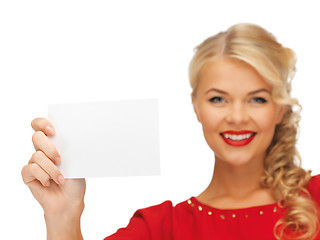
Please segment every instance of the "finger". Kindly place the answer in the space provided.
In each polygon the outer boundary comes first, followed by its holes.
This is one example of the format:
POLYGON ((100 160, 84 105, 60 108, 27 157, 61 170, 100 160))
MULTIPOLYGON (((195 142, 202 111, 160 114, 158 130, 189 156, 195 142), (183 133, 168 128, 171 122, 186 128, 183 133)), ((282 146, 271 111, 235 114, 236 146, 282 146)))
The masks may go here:
POLYGON ((43 186, 48 187, 50 184, 50 178, 48 174, 38 165, 35 163, 31 163, 33 164, 29 164, 23 167, 21 174, 24 182, 27 185, 32 182, 36 180, 38 180, 43 186))
POLYGON ((55 129, 52 123, 46 119, 44 118, 37 118, 33 120, 32 120, 31 124, 32 128, 36 131, 40 131, 44 132, 47 136, 51 136, 54 135, 55 131, 55 129))
POLYGON ((27 184, 27 185, 31 191, 31 192, 35 198, 36 199, 37 199, 42 206, 44 205, 42 205, 43 193, 43 188, 42 184, 38 181, 34 180, 36 181, 33 181, 27 184))
POLYGON ((60 171, 54 163, 41 151, 36 151, 32 156, 29 162, 29 164, 35 163, 41 167, 49 176, 52 179, 58 184, 62 184, 64 183, 64 179, 63 176, 60 171))
POLYGON ((61 163, 61 159, 60 155, 55 146, 49 139, 42 131, 38 131, 34 133, 32 137, 32 141, 35 149, 37 151, 41 150, 48 158, 56 164, 60 164, 61 163))

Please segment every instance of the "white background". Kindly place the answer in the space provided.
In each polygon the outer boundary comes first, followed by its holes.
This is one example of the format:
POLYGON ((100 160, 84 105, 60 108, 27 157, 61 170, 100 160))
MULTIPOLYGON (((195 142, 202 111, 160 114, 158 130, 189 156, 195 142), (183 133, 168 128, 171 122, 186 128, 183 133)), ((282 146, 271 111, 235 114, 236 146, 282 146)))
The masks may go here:
POLYGON ((47 103, 56 103, 112 100, 116 99, 159 98, 160 108, 161 177, 107 178, 87 179, 86 207, 82 219, 82 229, 85 239, 101 239, 127 224, 135 210, 160 203, 170 198, 175 204, 200 193, 208 184, 213 170, 213 154, 206 145, 192 109, 187 74, 188 65, 193 53, 193 48, 206 38, 236 23, 247 22, 259 24, 273 33, 281 43, 295 50, 298 56, 297 73, 293 87, 293 95, 299 98, 303 108, 299 146, 303 159, 303 167, 313 170, 313 174, 320 173, 318 150, 319 142, 319 70, 320 40, 319 29, 320 17, 316 1, 280 1, 276 0, 262 1, 198 1, 138 1, 96 1, 47 1, 9 0, 0 2, 0 94, 1 114, 0 135, 1 171, 0 216, 1 224, 0 239, 45 239, 46 234, 42 210, 22 181, 20 171, 33 154, 31 120, 36 117, 47 117, 47 103))

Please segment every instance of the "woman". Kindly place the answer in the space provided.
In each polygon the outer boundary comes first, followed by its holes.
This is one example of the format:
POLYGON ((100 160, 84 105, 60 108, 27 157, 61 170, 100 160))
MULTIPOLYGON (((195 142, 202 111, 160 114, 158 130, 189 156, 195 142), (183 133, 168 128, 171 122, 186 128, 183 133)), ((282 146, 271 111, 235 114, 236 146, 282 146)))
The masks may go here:
MULTIPOLYGON (((280 45, 273 36, 261 27, 251 24, 239 24, 206 40, 196 48, 196 52, 190 64, 190 81, 192 89, 192 101, 198 120, 202 125, 204 136, 208 144, 215 154, 215 165, 213 177, 208 187, 197 197, 193 197, 173 207, 171 202, 167 201, 159 205, 137 211, 132 218, 129 225, 106 239, 247 239, 320 239, 317 235, 318 225, 318 207, 320 203, 320 176, 313 177, 299 166, 300 158, 295 145, 299 118, 299 113, 293 110, 294 106, 299 106, 298 102, 290 97, 290 82, 295 72, 295 56, 293 51, 280 45)), ((35 119, 31 125, 36 132, 32 138, 36 150, 28 164, 22 170, 22 178, 44 209, 48 235, 48 239, 82 239, 80 227, 80 219, 84 206, 85 181, 81 180, 65 180, 56 166, 61 160, 55 146, 45 137, 55 134, 51 123, 44 119, 35 119)))

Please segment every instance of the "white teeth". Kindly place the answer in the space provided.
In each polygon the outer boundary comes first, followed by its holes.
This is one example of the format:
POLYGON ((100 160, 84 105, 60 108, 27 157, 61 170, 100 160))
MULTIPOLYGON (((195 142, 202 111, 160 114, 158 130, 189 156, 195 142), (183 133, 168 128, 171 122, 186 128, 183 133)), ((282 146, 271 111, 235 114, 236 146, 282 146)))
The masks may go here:
POLYGON ((239 141, 242 140, 247 139, 253 136, 254 133, 248 133, 250 134, 237 135, 227 134, 223 134, 224 137, 235 141, 239 141))

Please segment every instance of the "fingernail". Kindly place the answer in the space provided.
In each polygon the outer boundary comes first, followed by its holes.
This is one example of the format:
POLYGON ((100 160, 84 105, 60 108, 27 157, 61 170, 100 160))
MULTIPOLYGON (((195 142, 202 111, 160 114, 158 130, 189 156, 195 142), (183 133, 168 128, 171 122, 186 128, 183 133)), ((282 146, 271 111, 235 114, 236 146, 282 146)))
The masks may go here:
POLYGON ((57 179, 59 183, 60 184, 64 184, 65 180, 63 176, 61 175, 59 175, 57 179))
POLYGON ((51 135, 53 135, 55 133, 54 129, 49 126, 46 127, 46 132, 51 135))

